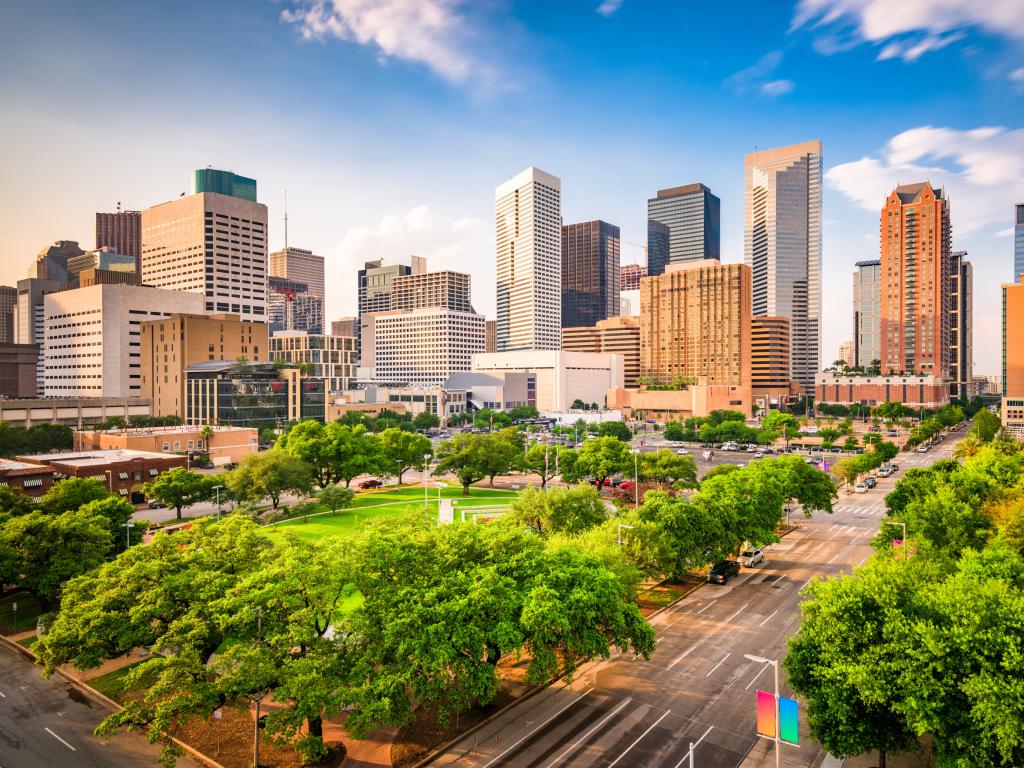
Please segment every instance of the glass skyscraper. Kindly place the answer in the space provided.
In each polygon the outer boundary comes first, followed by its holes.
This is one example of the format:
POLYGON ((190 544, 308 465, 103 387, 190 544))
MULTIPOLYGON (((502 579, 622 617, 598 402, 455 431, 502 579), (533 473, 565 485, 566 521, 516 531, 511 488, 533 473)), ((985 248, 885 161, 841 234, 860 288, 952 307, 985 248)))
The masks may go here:
POLYGON ((238 175, 230 171, 208 168, 195 170, 193 176, 193 194, 200 193, 217 193, 255 202, 257 201, 256 180, 238 175))
POLYGON ((620 227, 598 220, 562 226, 562 261, 561 328, 594 326, 598 321, 619 315, 620 276, 620 227))
MULTIPOLYGON (((720 201, 704 184, 694 183, 678 187, 659 190, 656 197, 648 200, 648 222, 653 221, 668 227, 668 263, 683 263, 707 259, 720 259, 720 201)), ((654 272, 650 270, 651 241, 649 226, 648 259, 649 274, 662 274, 664 268, 654 272)))
POLYGON ((1024 203, 1015 205, 1014 251, 1014 269, 1013 282, 1021 282, 1021 275, 1024 274, 1024 203))
POLYGON ((654 276, 663 274, 669 261, 669 227, 654 220, 648 218, 647 276, 654 276))

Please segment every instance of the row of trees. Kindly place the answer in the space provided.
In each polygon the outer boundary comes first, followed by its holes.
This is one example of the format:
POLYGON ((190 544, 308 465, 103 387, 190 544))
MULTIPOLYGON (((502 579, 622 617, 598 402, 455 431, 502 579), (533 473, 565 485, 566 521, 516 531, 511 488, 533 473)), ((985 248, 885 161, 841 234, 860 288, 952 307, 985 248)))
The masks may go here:
POLYGON ((877 468, 890 461, 898 455, 898 449, 896 445, 887 441, 878 441, 873 444, 872 450, 862 454, 842 459, 835 464, 832 469, 833 476, 842 484, 853 486, 859 477, 877 468))
POLYGON ((72 449, 73 432, 70 427, 58 424, 40 423, 27 428, 0 421, 0 457, 7 457, 72 449))
POLYGON ((879 749, 882 767, 887 753, 914 750, 925 733, 931 737, 940 765, 977 768, 1005 768, 1024 765, 1024 697, 1021 640, 1024 635, 1024 454, 1015 440, 999 437, 975 450, 962 464, 954 460, 939 461, 929 469, 909 469, 886 498, 888 515, 874 544, 878 552, 851 576, 814 583, 809 589, 811 600, 803 605, 803 621, 784 662, 793 688, 807 701, 810 726, 817 740, 834 755, 845 757, 879 749), (893 545, 906 525, 907 541, 893 545))
POLYGON ((66 585, 60 614, 36 647, 48 673, 67 662, 85 670, 141 645, 154 653, 133 669, 128 684, 145 676, 156 680, 142 697, 103 721, 98 732, 107 735, 124 726, 149 726, 149 738, 165 741, 165 757, 173 754, 168 737, 192 717, 206 717, 223 704, 269 694, 280 705, 265 720, 269 735, 292 740, 310 763, 325 755, 322 720, 347 710, 346 729, 357 737, 383 726, 400 726, 412 720, 414 707, 438 707, 443 717, 492 701, 498 689, 497 661, 505 654, 529 654, 528 682, 543 683, 560 673, 571 675, 582 660, 609 656, 613 645, 647 658, 654 650, 654 634, 616 576, 594 558, 563 547, 548 547, 543 539, 517 526, 430 526, 411 518, 368 525, 356 539, 307 545, 291 537, 271 544, 247 518, 234 515, 218 523, 206 520, 172 538, 165 533, 66 585))

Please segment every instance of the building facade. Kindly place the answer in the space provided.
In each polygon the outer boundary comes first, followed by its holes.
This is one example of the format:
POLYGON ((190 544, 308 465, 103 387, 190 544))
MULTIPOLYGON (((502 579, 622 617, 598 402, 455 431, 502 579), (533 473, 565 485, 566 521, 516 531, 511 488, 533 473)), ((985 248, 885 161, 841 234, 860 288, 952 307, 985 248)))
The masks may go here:
POLYGON ((753 314, 760 316, 782 316, 790 319, 792 377, 807 391, 812 391, 821 360, 822 166, 822 142, 813 141, 749 154, 745 158, 744 248, 746 265, 752 270, 753 292, 753 314))
POLYGON ((207 361, 190 366, 186 372, 186 425, 221 425, 243 427, 283 427, 287 422, 309 419, 325 421, 326 396, 323 379, 304 378, 296 368, 280 369, 272 363, 242 363, 231 361, 207 361))
POLYGON ((563 225, 561 239, 561 328, 592 325, 598 321, 618 315, 620 287, 620 229, 602 220, 563 225))
POLYGON ((142 502, 141 490, 143 484, 152 480, 162 473, 174 468, 187 466, 188 458, 184 456, 125 449, 91 450, 20 456, 18 461, 50 469, 59 477, 94 479, 103 482, 108 491, 137 502, 142 502))
POLYGON ((948 201, 941 190, 934 190, 928 181, 899 186, 889 195, 881 212, 881 266, 883 283, 881 301, 881 351, 882 371, 886 373, 905 372, 928 374, 943 378, 950 374, 950 318, 948 297, 951 269, 951 227, 948 201))
POLYGON ((200 426, 181 426, 82 431, 75 432, 74 441, 76 450, 129 450, 168 454, 187 454, 200 453, 207 454, 215 465, 239 463, 247 457, 258 452, 258 431, 254 428, 215 426, 206 430, 200 426))
POLYGON ((331 322, 331 335, 338 336, 346 336, 355 338, 358 333, 358 320, 354 317, 344 317, 331 322))
POLYGON ((496 320, 487 319, 485 322, 485 347, 484 351, 487 353, 492 353, 497 351, 496 320))
POLYGON ((472 371, 496 375, 500 372, 521 372, 534 374, 536 383, 536 407, 541 411, 568 411, 574 401, 579 400, 587 404, 604 405, 608 390, 622 387, 623 363, 619 355, 553 350, 520 350, 474 355, 472 363, 472 371))
POLYGON ((213 193, 233 197, 251 202, 257 202, 257 184, 256 180, 236 174, 231 171, 209 168, 194 170, 192 177, 192 194, 213 193))
POLYGON ((950 397, 955 398, 963 397, 968 398, 974 396, 973 385, 973 268, 971 263, 966 260, 967 253, 963 251, 951 253, 950 280, 948 293, 950 320, 950 362, 949 375, 950 397))
POLYGON ((129 419, 133 417, 148 417, 152 415, 150 399, 144 398, 120 398, 75 397, 71 398, 50 398, 0 399, 0 421, 27 428, 40 423, 54 423, 67 425, 80 429, 84 426, 99 424, 114 418, 129 419))
POLYGON ((139 327, 141 386, 140 394, 151 400, 153 416, 176 415, 184 419, 186 404, 186 370, 194 364, 206 361, 235 361, 242 357, 254 363, 268 362, 270 348, 267 324, 250 321, 242 321, 238 315, 222 314, 205 315, 177 313, 165 318, 143 321, 139 327))
POLYGON ((324 379, 327 393, 350 389, 356 378, 355 336, 340 336, 293 331, 281 331, 273 334, 269 339, 271 360, 281 360, 291 365, 304 366, 306 378, 324 379))
POLYGON ((763 316, 751 318, 751 386, 756 390, 782 390, 789 388, 791 379, 789 318, 783 317, 770 317, 763 316))
POLYGON ((848 340, 843 342, 839 346, 837 360, 842 362, 847 367, 853 367, 855 363, 854 342, 853 340, 848 340))
POLYGON ((131 256, 135 261, 135 269, 137 273, 141 272, 141 211, 118 211, 110 213, 97 212, 95 216, 95 248, 99 250, 108 247, 115 252, 131 256))
POLYGON ((634 388, 639 385, 640 371, 640 318, 619 316, 599 321, 594 325, 562 329, 562 344, 565 351, 619 354, 623 362, 623 387, 634 388))
POLYGON ((628 291, 638 291, 640 286, 640 280, 648 275, 647 266, 638 264, 629 264, 620 266, 620 293, 628 291))
POLYGON ((81 288, 81 273, 90 270, 98 270, 128 274, 134 277, 138 274, 137 270, 138 262, 134 256, 117 252, 108 246, 76 256, 72 256, 67 259, 67 270, 70 284, 81 288))
MULTIPOLYGON (((676 264, 711 259, 720 260, 720 200, 702 183, 694 183, 673 188, 658 190, 655 197, 648 200, 648 221, 654 221, 668 228, 668 263, 676 264)), ((662 272, 651 272, 649 263, 649 274, 657 274, 662 272)))
POLYGON ((751 269, 745 264, 722 264, 714 259, 698 262, 669 265, 663 275, 643 279, 641 283, 640 348, 640 376, 657 384, 670 384, 679 380, 705 379, 708 385, 750 386, 751 358, 751 269))
POLYGON ((59 240, 39 251, 29 271, 29 278, 67 283, 71 282, 66 263, 69 258, 82 255, 85 251, 80 247, 77 241, 69 241, 59 240))
POLYGON ((15 342, 15 320, 18 301, 18 291, 16 287, 10 286, 0 286, 0 344, 10 344, 15 342))
POLYGON ((1002 421, 1007 428, 1012 428, 1019 436, 1024 437, 1024 419, 1015 418, 1024 408, 1024 281, 1018 275, 1018 282, 1002 284, 1002 364, 1001 369, 1002 421))
POLYGON ((649 218, 647 223, 646 276, 656 276, 664 273, 665 268, 669 262, 670 254, 670 230, 668 226, 649 218))
POLYGON ((948 386, 945 380, 930 374, 922 375, 882 375, 878 376, 850 375, 824 372, 818 374, 815 392, 816 402, 823 403, 873 407, 886 402, 898 402, 914 409, 938 409, 949 403, 948 386))
POLYGON ((306 282, 271 275, 268 279, 268 306, 267 321, 272 333, 280 331, 300 331, 318 334, 322 332, 324 324, 324 299, 311 293, 306 282))
POLYGON ((52 486, 54 478, 54 470, 43 465, 0 458, 0 483, 13 491, 32 497, 40 497, 52 486))
POLYGON ((132 285, 113 284, 87 287, 49 294, 44 298, 44 393, 46 397, 137 397, 142 395, 141 324, 147 320, 165 318, 178 313, 201 313, 205 302, 199 294, 132 285))
POLYGON ((485 352, 485 317, 474 313, 456 311, 441 307, 427 307, 419 309, 372 313, 372 326, 365 326, 364 353, 361 365, 370 369, 370 380, 383 383, 441 385, 452 373, 470 370, 472 356, 485 352))
POLYGON ((34 398, 37 394, 37 371, 39 356, 39 347, 35 344, 26 344, 0 343, 0 398, 34 398))
POLYGON ((1020 203, 1015 206, 1014 247, 1014 272, 1012 278, 1013 281, 1017 282, 1021 281, 1024 274, 1024 203, 1020 203))
POLYGON ((561 341, 561 224, 560 179, 537 168, 530 167, 496 188, 496 225, 497 347, 500 352, 516 350, 559 350, 561 341))
POLYGON ((237 314, 244 320, 267 321, 267 207, 255 201, 255 183, 247 179, 211 169, 196 171, 197 193, 146 209, 142 214, 142 282, 147 285, 196 294, 204 298, 204 311, 237 314), (241 195, 206 190, 210 188, 225 189, 230 187, 241 195))
POLYGON ((471 301, 471 278, 469 274, 451 271, 438 271, 434 272, 420 272, 394 276, 391 281, 389 310, 409 310, 438 307, 460 312, 474 312, 471 301))
POLYGON ((881 307, 882 273, 880 260, 866 260, 855 263, 856 269, 853 274, 853 346, 853 365, 867 369, 881 364, 881 307))
POLYGON ((297 281, 306 284, 308 293, 321 299, 325 299, 325 261, 323 256, 316 255, 309 250, 293 247, 288 247, 269 254, 269 275, 297 281))
POLYGON ((358 310, 357 354, 362 361, 362 346, 363 326, 367 321, 363 317, 370 313, 392 310, 391 295, 391 284, 394 279, 401 276, 426 273, 426 261, 423 257, 411 256, 407 260, 397 261, 381 259, 365 262, 363 268, 358 273, 358 285, 357 302, 358 310))
POLYGON ((35 344, 39 349, 36 373, 36 395, 41 397, 44 393, 45 365, 45 312, 44 301, 46 296, 69 289, 69 283, 60 281, 28 278, 17 282, 18 299, 15 321, 15 341, 19 344, 35 344))

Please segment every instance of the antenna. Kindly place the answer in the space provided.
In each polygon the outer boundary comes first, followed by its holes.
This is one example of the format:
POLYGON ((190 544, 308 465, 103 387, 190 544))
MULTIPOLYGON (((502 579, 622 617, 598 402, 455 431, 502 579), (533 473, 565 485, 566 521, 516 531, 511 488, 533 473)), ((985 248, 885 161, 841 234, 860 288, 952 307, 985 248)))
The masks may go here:
POLYGON ((287 188, 284 191, 284 243, 286 252, 288 248, 288 225, 287 202, 287 188))
POLYGON ((117 203, 117 212, 120 213, 121 211, 121 203, 119 200, 117 203))

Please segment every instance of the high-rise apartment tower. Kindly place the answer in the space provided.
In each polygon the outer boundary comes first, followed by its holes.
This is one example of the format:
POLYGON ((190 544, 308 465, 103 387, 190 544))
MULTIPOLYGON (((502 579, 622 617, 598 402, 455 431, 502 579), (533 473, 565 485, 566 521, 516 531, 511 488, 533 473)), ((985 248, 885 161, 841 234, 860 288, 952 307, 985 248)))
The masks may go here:
POLYGON ((107 247, 118 253, 135 257, 137 273, 141 270, 141 211, 118 211, 109 213, 97 212, 95 216, 95 246, 97 250, 107 247))
POLYGON ((853 274, 853 353, 854 365, 868 369, 881 359, 881 297, 882 277, 880 260, 866 260, 855 263, 856 269, 853 274))

